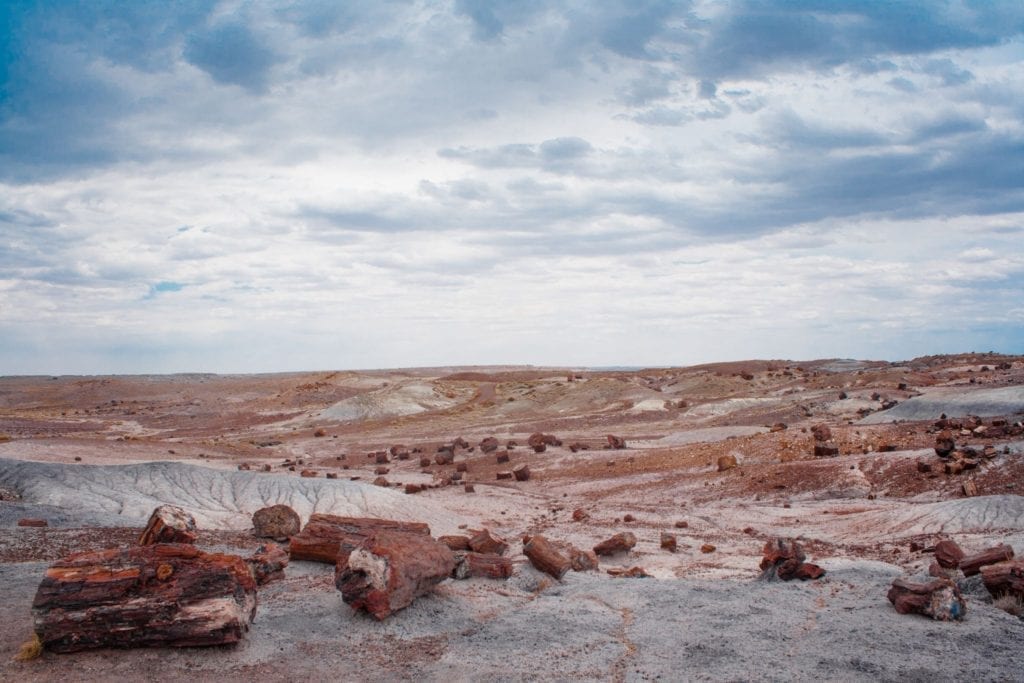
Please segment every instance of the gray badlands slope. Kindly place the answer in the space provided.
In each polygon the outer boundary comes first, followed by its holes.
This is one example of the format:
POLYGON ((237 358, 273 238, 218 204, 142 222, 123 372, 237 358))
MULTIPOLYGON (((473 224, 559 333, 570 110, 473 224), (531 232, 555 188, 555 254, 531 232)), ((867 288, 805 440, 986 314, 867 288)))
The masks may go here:
POLYGON ((1024 386, 1012 386, 993 389, 967 390, 963 387, 947 387, 931 389, 927 394, 910 398, 888 410, 875 413, 861 420, 860 424, 877 424, 899 420, 935 420, 944 414, 950 417, 958 417, 973 415, 982 417, 1012 415, 1024 408, 1024 386))

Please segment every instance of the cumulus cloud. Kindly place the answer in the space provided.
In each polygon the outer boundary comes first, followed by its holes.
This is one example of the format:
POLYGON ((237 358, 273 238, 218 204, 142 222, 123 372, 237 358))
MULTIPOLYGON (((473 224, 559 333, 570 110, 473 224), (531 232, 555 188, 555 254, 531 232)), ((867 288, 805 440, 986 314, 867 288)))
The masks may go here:
POLYGON ((243 370, 476 363, 665 364, 747 356, 901 356, 984 347, 1024 351, 1019 293, 1024 280, 1024 68, 1024 12, 1018 3, 663 1, 590 3, 440 1, 355 3, 292 0, 266 3, 14 3, 0 34, 0 372, 243 370))

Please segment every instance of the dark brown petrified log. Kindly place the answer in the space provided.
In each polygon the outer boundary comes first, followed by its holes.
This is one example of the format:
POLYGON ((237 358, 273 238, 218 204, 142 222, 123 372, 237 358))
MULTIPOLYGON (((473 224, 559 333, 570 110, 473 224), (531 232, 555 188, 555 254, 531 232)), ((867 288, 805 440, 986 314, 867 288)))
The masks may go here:
POLYGON ((139 545, 149 545, 159 543, 194 543, 197 536, 197 526, 194 518, 182 508, 170 505, 163 505, 154 509, 138 542, 139 545))
POLYGON ((456 566, 451 576, 456 579, 466 579, 472 577, 478 577, 494 579, 507 579, 513 574, 513 566, 510 559, 497 554, 487 553, 466 552, 457 554, 456 566))
POLYGON ((552 543, 542 535, 533 535, 524 545, 523 552, 535 568, 552 576, 560 580, 571 567, 571 560, 556 549, 552 543))
POLYGON ((1024 560, 1012 560, 982 567, 980 571, 984 585, 995 598, 1007 594, 1024 599, 1024 560))
POLYGON ((221 645, 238 642, 246 633, 256 611, 256 580, 243 558, 232 555, 205 553, 190 544, 158 544, 75 554, 59 560, 49 567, 39 587, 32 606, 36 632, 45 648, 58 653, 100 647, 179 646, 221 645))
POLYGON ((317 513, 312 515, 306 525, 300 533, 292 536, 289 542, 289 553, 292 560, 308 560, 335 564, 377 531, 396 531, 430 536, 429 526, 423 523, 370 518, 343 517, 334 515, 317 513))
POLYGON ((956 569, 965 555, 961 548, 952 540, 946 539, 937 543, 934 550, 935 559, 942 568, 947 569, 956 569))
POLYGON ((965 576, 972 576, 978 574, 982 567, 1014 559, 1014 549, 1008 545, 1003 544, 963 558, 959 565, 965 576))
POLYGON ((938 578, 926 583, 915 583, 898 577, 893 582, 887 596, 899 614, 913 613, 925 615, 939 621, 961 620, 966 612, 966 605, 956 584, 948 578, 938 578))
POLYGON ((524 463, 517 466, 513 468, 512 472, 514 476, 517 481, 526 481, 530 479, 531 474, 528 465, 524 463))
POLYGON ((355 609, 363 609, 380 620, 409 605, 418 597, 432 590, 434 586, 450 576, 455 568, 455 558, 449 547, 425 534, 380 530, 337 562, 335 574, 335 585, 342 593, 343 600, 355 609))

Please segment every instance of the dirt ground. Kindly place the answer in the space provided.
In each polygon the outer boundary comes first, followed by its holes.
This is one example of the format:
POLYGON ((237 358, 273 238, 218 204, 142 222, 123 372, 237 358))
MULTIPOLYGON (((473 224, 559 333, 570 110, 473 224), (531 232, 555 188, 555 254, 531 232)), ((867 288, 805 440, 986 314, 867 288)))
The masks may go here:
POLYGON ((1024 553, 1024 357, 967 354, 906 361, 761 361, 612 372, 570 368, 457 368, 239 376, 0 377, 0 677, 30 680, 287 680, 304 679, 597 680, 953 680, 968 671, 979 680, 1023 680, 1017 661, 1024 622, 993 607, 983 587, 968 584, 969 614, 963 623, 947 624, 896 614, 884 597, 893 577, 923 574, 936 541, 949 536, 970 553, 1003 542, 1024 553), (288 567, 286 579, 261 590, 259 611, 246 642, 234 648, 89 652, 16 663, 10 660, 31 631, 31 599, 47 563, 71 552, 132 544, 150 509, 164 502, 184 506, 200 521, 200 546, 251 553, 251 512, 284 501, 306 518, 314 511, 426 521, 435 535, 486 526, 511 541, 515 575, 508 581, 452 581, 381 624, 352 613, 332 586, 329 567, 299 561, 288 567), (572 573, 557 583, 534 571, 519 551, 518 538, 535 532, 585 548, 626 529, 639 538, 630 554, 602 561, 599 572, 572 573), (797 537, 828 574, 818 582, 780 584, 758 581, 761 547, 772 536, 797 537), (974 449, 976 468, 948 475, 933 446, 942 430, 951 430, 958 449, 974 449), (828 425, 835 456, 815 457, 812 427, 828 425), (433 460, 438 448, 460 437, 470 444, 445 466, 433 460), (551 433, 562 443, 535 454, 526 442, 533 432, 551 433), (654 579, 617 579, 606 570, 641 565, 654 579), (381 465, 374 454, 399 444, 413 454, 381 465), (529 481, 498 480, 498 474, 525 463, 531 470, 529 481), (478 446, 493 435, 510 458, 505 464, 478 446), (659 547, 662 531, 678 536, 676 553, 659 547), (45 529, 16 526, 24 516, 48 520, 45 529), (608 434, 625 439, 625 449, 611 449, 608 434), (423 493, 404 494, 406 484, 428 485, 423 493))

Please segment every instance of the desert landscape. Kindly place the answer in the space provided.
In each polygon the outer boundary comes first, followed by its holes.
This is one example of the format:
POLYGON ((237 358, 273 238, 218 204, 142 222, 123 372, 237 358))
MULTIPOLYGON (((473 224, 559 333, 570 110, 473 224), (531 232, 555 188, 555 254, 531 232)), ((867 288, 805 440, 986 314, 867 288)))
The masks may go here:
POLYGON ((1019 656, 1024 634, 1019 568, 1015 593, 990 594, 990 566, 1020 567, 1012 554, 1024 552, 1024 357, 973 353, 892 362, 847 360, 734 362, 677 368, 619 369, 514 367, 464 367, 253 375, 202 375, 7 377, 0 379, 0 673, 7 680, 614 680, 1022 680, 1019 656), (134 549, 155 508, 177 506, 193 519, 196 549, 248 558, 266 541, 254 532, 253 514, 267 506, 286 505, 306 529, 281 540, 278 573, 255 590, 255 618, 245 622, 236 643, 204 647, 116 647, 50 648, 23 662, 15 658, 49 616, 36 594, 44 577, 72 553, 134 549), (377 618, 353 606, 330 561, 313 561, 307 547, 313 515, 427 524, 418 542, 448 545, 462 568, 431 580, 408 604, 377 618), (900 579, 915 587, 939 581, 964 609, 927 616, 897 611, 890 589, 900 579), (483 565, 462 559, 481 537, 489 544, 483 565))

